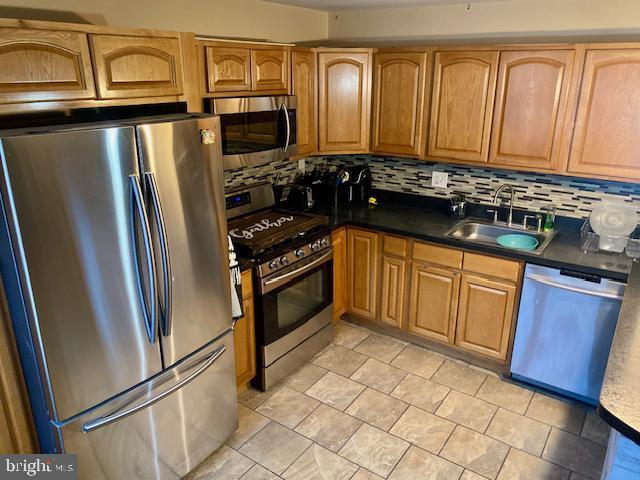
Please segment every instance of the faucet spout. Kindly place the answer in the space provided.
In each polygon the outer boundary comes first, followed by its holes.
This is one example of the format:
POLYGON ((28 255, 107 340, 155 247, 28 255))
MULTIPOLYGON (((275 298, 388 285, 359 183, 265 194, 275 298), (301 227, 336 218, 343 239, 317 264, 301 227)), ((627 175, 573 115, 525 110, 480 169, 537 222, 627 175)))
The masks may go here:
POLYGON ((515 195, 513 186, 505 183, 500 186, 496 191, 493 198, 493 203, 497 205, 498 199, 501 193, 506 189, 508 189, 510 193, 509 207, 509 211, 507 221, 508 226, 512 226, 513 220, 513 204, 515 195))

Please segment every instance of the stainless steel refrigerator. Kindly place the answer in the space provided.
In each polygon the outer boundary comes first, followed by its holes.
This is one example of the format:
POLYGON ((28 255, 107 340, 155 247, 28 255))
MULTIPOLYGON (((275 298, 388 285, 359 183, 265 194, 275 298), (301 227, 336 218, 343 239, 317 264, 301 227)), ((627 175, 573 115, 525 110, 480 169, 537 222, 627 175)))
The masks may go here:
POLYGON ((40 439, 45 450, 78 454, 80 479, 179 479, 225 441, 237 427, 236 392, 223 176, 218 117, 183 114, 178 116, 0 132, 2 170, 3 248, 2 270, 40 439))

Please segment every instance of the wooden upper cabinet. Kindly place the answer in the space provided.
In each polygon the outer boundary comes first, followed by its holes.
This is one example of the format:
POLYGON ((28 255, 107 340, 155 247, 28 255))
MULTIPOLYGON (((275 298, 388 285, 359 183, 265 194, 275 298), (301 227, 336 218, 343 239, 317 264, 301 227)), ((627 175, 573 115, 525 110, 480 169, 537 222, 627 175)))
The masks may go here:
POLYGON ((428 53, 424 52, 397 52, 393 53, 378 53, 374 55, 374 71, 372 133, 372 151, 376 152, 409 156, 423 156, 426 143, 424 133, 425 84, 428 53))
POLYGON ((206 84, 207 92, 211 93, 222 92, 242 92, 251 90, 251 76, 250 72, 251 58, 250 50, 246 48, 208 47, 205 47, 206 67, 206 84))
POLYGON ((182 63, 179 39, 170 37, 144 37, 94 34, 90 36, 94 68, 99 98, 107 99, 166 96, 176 96, 182 94, 182 63))
POLYGON ((348 284, 348 311, 365 319, 376 320, 376 315, 378 268, 378 235, 373 232, 349 228, 347 232, 348 284))
POLYGON ((568 168, 569 173, 606 176, 640 180, 640 49, 613 49, 609 50, 587 50, 586 55, 568 168))
POLYGON ((489 162, 497 164, 523 167, 530 169, 557 171, 561 170, 567 162, 559 158, 565 123, 568 93, 575 51, 571 50, 544 50, 542 51, 505 51, 501 53, 492 131, 489 162))
POLYGON ((489 140, 499 52, 495 51, 457 51, 455 52, 436 52, 435 57, 428 154, 432 156, 476 162, 488 162, 489 140))
POLYGON ((458 272, 425 264, 414 262, 411 271, 411 281, 408 328, 409 332, 423 337, 445 343, 453 344, 455 336, 455 331, 458 296, 460 285, 460 273, 458 272))
POLYGON ((298 155, 304 155, 312 153, 317 150, 317 125, 316 116, 317 110, 316 106, 317 102, 317 68, 316 55, 313 51, 307 50, 297 50, 295 48, 292 52, 292 75, 293 93, 297 98, 297 108, 296 113, 298 155))
POLYGON ((287 94, 289 89, 289 51, 282 49, 257 49, 251 51, 251 87, 253 91, 268 91, 272 93, 280 93, 287 94))
POLYGON ((516 286, 510 283, 496 281, 471 274, 463 273, 461 282, 459 306, 455 344, 469 351, 500 360, 506 360, 515 304, 516 286))
POLYGON ((89 99, 95 97, 95 91, 89 49, 86 34, 77 32, 11 28, 0 28, 0 103, 89 99))
POLYGON ((370 92, 370 61, 371 53, 367 51, 335 51, 318 53, 319 83, 319 140, 318 151, 324 153, 358 153, 367 152, 369 148, 369 136, 370 114, 369 108, 370 92))

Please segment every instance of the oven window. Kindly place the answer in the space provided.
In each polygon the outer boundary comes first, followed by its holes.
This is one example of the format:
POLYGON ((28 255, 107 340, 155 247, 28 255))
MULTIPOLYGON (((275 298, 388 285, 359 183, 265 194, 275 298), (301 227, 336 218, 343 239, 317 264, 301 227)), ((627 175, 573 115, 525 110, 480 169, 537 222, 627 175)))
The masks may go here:
POLYGON ((277 323, 279 329, 285 328, 296 323, 310 312, 316 311, 325 301, 323 282, 323 271, 317 271, 295 284, 276 294, 276 298, 278 315, 277 323))
POLYGON ((329 261, 308 272, 292 279, 285 284, 256 297, 256 333, 263 345, 268 345, 295 330, 331 305, 333 301, 333 274, 332 261, 329 261))
POLYGON ((234 155, 245 154, 276 149, 280 147, 277 116, 278 118, 278 111, 267 111, 263 112, 252 112, 232 114, 225 114, 221 116, 222 149, 225 155, 234 155))

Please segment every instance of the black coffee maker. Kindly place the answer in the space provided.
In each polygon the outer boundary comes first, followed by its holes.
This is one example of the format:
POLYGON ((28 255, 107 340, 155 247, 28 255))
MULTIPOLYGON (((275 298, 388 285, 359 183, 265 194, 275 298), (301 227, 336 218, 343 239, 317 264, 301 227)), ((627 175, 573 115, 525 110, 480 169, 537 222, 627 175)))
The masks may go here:
POLYGON ((367 203, 371 195, 372 176, 370 168, 365 165, 352 165, 340 167, 337 172, 337 203, 367 203))

